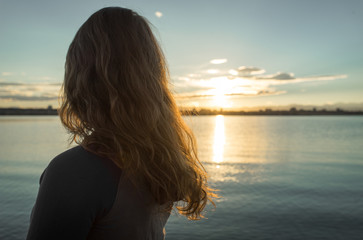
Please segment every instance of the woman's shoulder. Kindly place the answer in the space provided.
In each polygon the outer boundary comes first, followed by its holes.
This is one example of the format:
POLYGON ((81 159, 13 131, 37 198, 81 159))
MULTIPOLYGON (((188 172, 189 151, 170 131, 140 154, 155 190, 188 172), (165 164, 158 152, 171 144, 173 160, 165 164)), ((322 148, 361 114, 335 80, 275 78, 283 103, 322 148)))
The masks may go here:
POLYGON ((49 165, 50 166, 56 165, 58 167, 70 167, 70 166, 74 167, 78 165, 83 165, 84 167, 84 164, 89 165, 100 165, 102 161, 103 163, 105 160, 98 156, 85 150, 82 146, 78 145, 63 152, 59 154, 55 157, 51 161, 49 165))
POLYGON ((119 173, 121 171, 113 161, 109 159, 99 156, 86 150, 82 146, 78 145, 63 152, 58 155, 50 162, 49 167, 55 166, 58 168, 64 168, 69 169, 67 168, 80 169, 86 169, 90 170, 94 169, 98 172, 101 170, 115 170, 119 173))
POLYGON ((92 181, 111 181, 117 183, 119 178, 121 174, 121 170, 109 159, 103 158, 97 155, 86 150, 81 146, 76 146, 61 153, 52 159, 45 171, 45 172, 50 172, 54 174, 68 178, 72 178, 81 179, 92 181))
MULTIPOLYGON (((40 179, 40 185, 47 188, 48 192, 57 191, 56 195, 63 195, 72 196, 72 202, 77 202, 78 197, 81 203, 86 198, 89 206, 102 206, 102 213, 105 209, 109 210, 112 206, 117 193, 118 185, 122 171, 109 159, 104 158, 87 151, 81 146, 77 146, 63 152, 52 159, 48 166, 44 171, 40 179)), ((92 209, 96 211, 100 209, 92 209)))
POLYGON ((91 227, 93 222, 107 215, 114 203, 117 192, 119 179, 121 170, 112 165, 112 161, 98 156, 87 151, 78 145, 60 154, 53 159, 43 173, 40 180, 40 186, 36 203, 33 211, 30 230, 29 229, 28 239, 60 239, 63 235, 62 239, 68 238, 64 235, 75 237, 71 239, 85 239, 91 227))

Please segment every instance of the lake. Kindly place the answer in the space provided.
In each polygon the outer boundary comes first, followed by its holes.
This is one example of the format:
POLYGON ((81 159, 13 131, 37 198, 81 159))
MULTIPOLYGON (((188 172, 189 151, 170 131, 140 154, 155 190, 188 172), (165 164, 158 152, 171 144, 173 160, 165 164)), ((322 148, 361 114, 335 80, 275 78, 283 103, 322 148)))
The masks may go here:
MULTIPOLYGON (((173 213, 166 226, 166 239, 351 239, 363 239, 363 116, 194 116, 184 118, 196 135, 199 155, 210 177, 210 185, 218 189, 222 198, 216 200, 216 210, 209 206, 205 214, 206 219, 192 222, 173 213)), ((28 228, 30 213, 36 197, 40 175, 51 159, 68 148, 67 135, 57 116, 1 116, 0 121, 0 240, 24 239, 28 228)))

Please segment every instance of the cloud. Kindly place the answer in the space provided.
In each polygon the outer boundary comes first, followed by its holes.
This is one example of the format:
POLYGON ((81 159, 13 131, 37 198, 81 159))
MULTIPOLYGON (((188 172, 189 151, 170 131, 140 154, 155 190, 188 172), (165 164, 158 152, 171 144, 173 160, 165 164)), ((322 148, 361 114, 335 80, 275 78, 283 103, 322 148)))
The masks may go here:
POLYGON ((2 72, 2 74, 0 75, 5 76, 10 76, 14 74, 11 72, 2 72))
POLYGON ((206 72, 209 74, 215 74, 219 73, 219 70, 217 69, 208 69, 206 72))
POLYGON ((174 84, 173 86, 176 93, 176 97, 180 99, 195 98, 209 98, 213 96, 218 96, 222 95, 231 97, 236 96, 257 96, 278 95, 288 93, 282 89, 274 89, 276 87, 288 84, 292 84, 317 81, 326 81, 347 78, 347 75, 327 75, 305 76, 295 76, 294 73, 288 72, 279 72, 272 74, 263 74, 267 71, 263 68, 252 66, 241 66, 235 69, 226 69, 220 68, 206 69, 209 65, 202 65, 200 70, 186 75, 173 78, 174 84))
POLYGON ((58 96, 31 96, 13 95, 0 95, 0 99, 6 100, 17 101, 46 101, 57 100, 58 98, 58 96))
POLYGON ((297 78, 294 80, 301 81, 326 81, 340 79, 344 79, 348 77, 348 75, 344 74, 340 74, 342 75, 323 75, 313 76, 297 78))
POLYGON ((14 82, 1 82, 0 80, 0 86, 22 86, 25 84, 14 82))
POLYGON ((297 79, 295 78, 293 73, 289 73, 279 72, 278 73, 270 75, 260 76, 261 77, 256 77, 256 79, 265 79, 282 80, 288 80, 297 79))
POLYGON ((229 76, 215 76, 211 78, 205 78, 201 79, 195 78, 187 78, 179 77, 175 82, 173 86, 175 90, 177 99, 186 100, 189 98, 210 98, 223 95, 231 97, 242 96, 257 96, 276 95, 285 93, 285 91, 278 91, 268 85, 268 84, 251 79, 246 79, 238 77, 232 78, 227 77, 229 76))
POLYGON ((156 17, 161 18, 163 15, 163 13, 159 11, 156 11, 155 14, 156 17))
POLYGON ((265 73, 265 70, 257 67, 248 66, 250 67, 244 66, 242 66, 237 69, 237 70, 239 74, 239 75, 243 76, 250 75, 256 75, 265 73))
POLYGON ((268 84, 275 85, 287 84, 304 82, 319 81, 327 81, 339 79, 344 79, 348 77, 348 76, 344 74, 338 75, 321 75, 302 77, 295 77, 293 73, 276 73, 276 74, 261 76, 256 76, 251 79, 254 79, 260 81, 266 81, 268 84))
MULTIPOLYGON (((279 91, 268 89, 264 90, 247 92, 242 92, 228 93, 223 95, 229 97, 234 97, 239 96, 248 97, 265 96, 278 95, 286 93, 286 91, 279 91)), ((215 96, 215 94, 207 94, 203 92, 198 92, 194 94, 179 94, 175 96, 177 100, 190 99, 194 99, 198 98, 201 99, 210 98, 214 98, 215 96)))
POLYGON ((236 70, 232 69, 228 72, 232 75, 235 76, 241 76, 245 78, 257 80, 273 80, 268 82, 270 84, 293 83, 301 82, 316 81, 322 81, 329 80, 342 79, 347 78, 347 75, 342 74, 340 75, 321 75, 302 77, 295 77, 294 73, 282 72, 278 72, 274 74, 265 75, 261 75, 265 72, 265 70, 260 68, 254 67, 247 67, 243 66, 239 68, 238 69, 238 75, 236 70))
POLYGON ((1 89, 0 90, 0 99, 10 101, 45 101, 54 100, 58 99, 58 95, 61 85, 60 83, 33 83, 11 82, 0 82, 1 89))
POLYGON ((230 74, 234 76, 237 76, 238 75, 238 71, 234 70, 235 69, 231 69, 227 72, 230 74))
POLYGON ((32 81, 42 81, 40 82, 46 81, 44 82, 52 81, 56 81, 56 78, 48 76, 35 76, 27 78, 32 81))
POLYGON ((212 64, 222 64, 227 62, 227 59, 213 59, 209 62, 212 64))
POLYGON ((55 79, 55 78, 47 76, 43 76, 37 79, 40 79, 38 80, 45 81, 54 81, 55 79))

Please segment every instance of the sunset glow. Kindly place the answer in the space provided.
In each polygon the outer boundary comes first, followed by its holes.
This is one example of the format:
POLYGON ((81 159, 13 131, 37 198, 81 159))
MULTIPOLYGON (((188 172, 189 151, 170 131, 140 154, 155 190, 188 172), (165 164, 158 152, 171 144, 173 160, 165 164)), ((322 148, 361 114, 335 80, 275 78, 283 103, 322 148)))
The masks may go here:
MULTIPOLYGON (((256 108, 261 109, 303 105, 310 109, 328 104, 332 109, 341 108, 344 103, 344 109, 363 109, 362 81, 363 69, 359 60, 363 54, 361 43, 363 31, 357 31, 363 21, 363 14, 353 13, 362 7, 358 0, 348 5, 343 1, 334 1, 326 12, 326 4, 322 2, 312 4, 305 1, 261 1, 234 1, 228 4, 223 1, 215 1, 209 4, 206 12, 204 1, 186 1, 167 4, 161 1, 152 2, 143 0, 124 0, 121 5, 135 10, 148 20, 165 56, 170 75, 170 87, 180 108, 219 108, 240 109, 256 108), (240 9, 251 9, 242 15, 240 9)), ((83 0, 75 4, 71 1, 65 0, 59 6, 47 1, 37 4, 30 1, 21 1, 20 8, 18 1, 7 1, 2 6, 0 26, 2 33, 0 44, 0 107, 25 107, 36 108, 51 105, 55 108, 59 107, 57 96, 64 77, 64 63, 68 47, 74 36, 75 32, 96 9, 116 4, 106 0, 90 2, 83 0)))

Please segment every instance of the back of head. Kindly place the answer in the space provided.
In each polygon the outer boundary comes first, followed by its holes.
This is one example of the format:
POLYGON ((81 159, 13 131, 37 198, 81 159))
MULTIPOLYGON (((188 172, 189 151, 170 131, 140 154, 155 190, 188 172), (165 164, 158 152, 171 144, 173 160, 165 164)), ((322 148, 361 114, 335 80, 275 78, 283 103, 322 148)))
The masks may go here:
POLYGON ((168 75, 167 68, 163 54, 146 20, 133 11, 128 9, 116 7, 102 9, 92 15, 79 29, 69 48, 66 60, 62 102, 59 112, 62 122, 72 135, 72 140, 84 146, 97 154, 110 158, 121 168, 131 176, 136 176, 147 184, 155 200, 160 203, 167 201, 183 200, 186 204, 178 209, 181 213, 193 219, 200 217, 201 212, 213 193, 207 186, 206 174, 198 159, 193 135, 183 121, 168 87, 168 75))
POLYGON ((138 119, 144 115, 140 112, 154 112, 146 115, 150 117, 157 113, 159 107, 155 104, 161 104, 167 89, 166 68, 163 55, 146 21, 140 16, 128 9, 113 7, 115 8, 105 8, 95 13, 81 26, 69 48, 67 56, 64 86, 65 96, 69 102, 68 106, 84 124, 84 128, 90 131, 95 128, 104 128, 106 124, 113 124, 120 116, 124 119, 129 118, 136 125, 135 121, 143 121, 147 119, 138 119))

